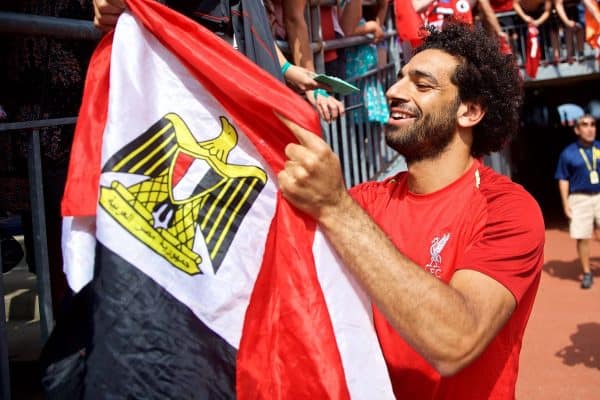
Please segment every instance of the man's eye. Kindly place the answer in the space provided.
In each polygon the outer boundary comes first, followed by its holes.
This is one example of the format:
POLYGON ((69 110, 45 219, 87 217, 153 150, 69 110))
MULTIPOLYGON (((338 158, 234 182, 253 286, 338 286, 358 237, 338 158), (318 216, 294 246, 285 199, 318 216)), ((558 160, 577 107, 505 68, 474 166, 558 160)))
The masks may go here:
POLYGON ((422 89, 427 89, 431 88, 431 85, 424 83, 416 83, 416 87, 421 90, 422 89))

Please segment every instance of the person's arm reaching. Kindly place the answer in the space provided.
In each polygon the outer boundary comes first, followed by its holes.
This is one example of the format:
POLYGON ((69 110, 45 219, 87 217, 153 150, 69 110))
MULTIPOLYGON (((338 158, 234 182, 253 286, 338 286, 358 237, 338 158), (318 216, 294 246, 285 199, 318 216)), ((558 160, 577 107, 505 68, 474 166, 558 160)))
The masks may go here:
POLYGON ((489 1, 490 0, 478 0, 478 6, 481 11, 483 16, 491 28, 496 32, 497 36, 508 40, 509 38, 507 33, 503 31, 498 20, 496 15, 489 1))
POLYGON ((308 69, 291 64, 285 57, 277 45, 275 46, 279 63, 282 68, 284 78, 291 88, 303 93, 309 90, 320 88, 327 90, 331 89, 326 85, 324 85, 314 80, 316 74, 308 69), (285 66, 287 62, 289 65, 285 66))
POLYGON ((350 0, 342 7, 338 7, 339 21, 340 26, 345 35, 349 36, 353 35, 356 28, 358 26, 359 22, 362 17, 362 0, 350 0))
POLYGON ((315 71, 313 56, 308 33, 308 27, 304 16, 304 12, 306 5, 306 0, 282 0, 283 21, 286 32, 288 45, 289 44, 293 62, 298 65, 311 71, 315 71))
POLYGON ((126 7, 124 0, 93 0, 94 8, 94 25, 99 29, 105 32, 109 31, 116 26, 117 20, 126 7))
POLYGON ((386 0, 378 0, 377 3, 376 21, 379 25, 383 27, 385 23, 386 18, 388 9, 388 1, 386 0))
MULTIPOLYGON (((308 28, 304 16, 304 12, 306 5, 306 0, 282 0, 282 6, 284 25, 286 30, 287 40, 290 47, 293 63, 311 72, 315 71, 313 55, 308 35, 308 28)), ((307 99, 316 110, 321 118, 328 122, 339 117, 345 110, 343 104, 332 96, 322 96, 309 89, 306 92, 307 99)))
POLYGON ((511 315, 516 305, 516 300, 508 289, 490 277, 473 270, 460 270, 455 273, 449 284, 445 284, 423 270, 399 252, 394 245, 376 224, 348 194, 344 185, 339 160, 322 139, 288 121, 284 121, 296 135, 300 143, 286 146, 287 163, 278 176, 280 188, 284 197, 300 210, 315 218, 326 236, 352 274, 398 333, 440 373, 445 376, 453 375, 480 355, 511 315))
POLYGON ((569 28, 575 28, 577 24, 575 21, 569 19, 569 18, 566 13, 564 6, 564 1, 562 0, 555 0, 555 8, 559 17, 565 26, 569 28))
POLYGON ((352 35, 361 35, 372 34, 374 37, 372 42, 377 43, 383 39, 384 32, 381 26, 378 22, 374 20, 370 20, 361 25, 357 26, 355 30, 353 31, 352 35))

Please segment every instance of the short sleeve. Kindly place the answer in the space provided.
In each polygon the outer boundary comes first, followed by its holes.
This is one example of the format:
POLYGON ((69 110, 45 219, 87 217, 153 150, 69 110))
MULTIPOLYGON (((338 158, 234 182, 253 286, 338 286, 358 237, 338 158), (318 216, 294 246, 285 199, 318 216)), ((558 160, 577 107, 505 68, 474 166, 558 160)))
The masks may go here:
POLYGON ((486 221, 483 225, 481 233, 475 241, 470 244, 458 263, 458 269, 470 269, 479 271, 493 278, 506 287, 513 295, 518 303, 537 278, 543 264, 543 252, 545 237, 543 218, 539 207, 535 201, 528 193, 522 190, 501 196, 496 196, 488 202, 486 221))

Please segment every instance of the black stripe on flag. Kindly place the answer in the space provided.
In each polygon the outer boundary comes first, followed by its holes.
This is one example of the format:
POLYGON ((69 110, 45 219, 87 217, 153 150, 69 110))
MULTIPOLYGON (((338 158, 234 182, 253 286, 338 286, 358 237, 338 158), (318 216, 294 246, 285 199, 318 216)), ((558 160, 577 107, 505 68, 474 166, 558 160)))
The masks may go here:
POLYGON ((197 318, 188 307, 181 303, 153 280, 119 256, 98 243, 96 255, 96 275, 93 282, 94 304, 92 347, 87 360, 84 398, 155 399, 235 399, 235 372, 236 350, 197 318))
POLYGON ((142 134, 122 148, 109 159, 104 166, 102 172, 121 172, 142 174, 147 176, 156 177, 168 167, 172 157, 164 157, 176 144, 175 130, 170 121, 163 117, 149 128, 142 134), (150 155, 157 148, 161 149, 151 156, 150 155), (134 172, 133 168, 137 165, 141 165, 134 172))
POLYGON ((243 219, 265 185, 258 178, 235 178, 232 184, 210 194, 211 199, 205 203, 199 214, 199 222, 215 272, 218 270, 235 236, 243 219), (204 221, 207 217, 209 221, 204 221))

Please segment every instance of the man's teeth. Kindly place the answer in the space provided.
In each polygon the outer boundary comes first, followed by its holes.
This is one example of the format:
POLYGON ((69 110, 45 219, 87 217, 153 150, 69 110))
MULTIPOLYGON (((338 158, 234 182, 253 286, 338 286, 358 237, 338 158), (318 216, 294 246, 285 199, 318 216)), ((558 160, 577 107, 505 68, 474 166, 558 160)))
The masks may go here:
POLYGON ((398 112, 393 112, 390 114, 391 118, 398 120, 401 119, 411 118, 411 116, 410 115, 398 112))

